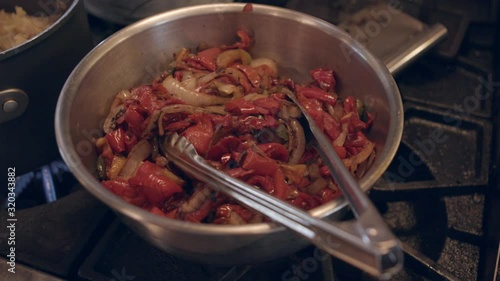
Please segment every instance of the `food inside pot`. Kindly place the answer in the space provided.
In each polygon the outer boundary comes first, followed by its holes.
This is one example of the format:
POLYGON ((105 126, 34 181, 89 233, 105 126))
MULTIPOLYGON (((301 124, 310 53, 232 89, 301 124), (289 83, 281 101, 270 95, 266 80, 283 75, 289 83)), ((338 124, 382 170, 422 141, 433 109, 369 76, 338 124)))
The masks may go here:
POLYGON ((15 47, 36 36, 55 22, 60 15, 33 16, 29 15, 22 7, 16 6, 14 12, 10 13, 4 10, 0 10, 0 51, 4 51, 15 47))
POLYGON ((287 93, 292 91, 323 131, 342 160, 355 177, 361 178, 375 159, 374 143, 363 134, 373 123, 373 115, 366 111, 362 101, 351 96, 339 97, 335 90, 336 82, 334 72, 330 69, 317 68, 310 71, 311 82, 300 84, 280 75, 275 61, 270 58, 255 58, 250 54, 254 39, 248 32, 238 31, 239 40, 232 45, 198 48, 196 52, 184 48, 177 52, 169 68, 151 83, 120 91, 115 97, 103 127, 105 136, 95 141, 99 154, 97 165, 99 177, 103 186, 130 203, 161 216, 193 222, 237 225, 267 221, 266 218, 225 195, 210 188, 207 184, 190 177, 172 164, 162 148, 165 137, 175 132, 187 138, 201 156, 214 167, 246 182, 302 209, 309 210, 339 197, 341 192, 313 146, 314 139, 306 135, 300 109, 287 98, 287 93))

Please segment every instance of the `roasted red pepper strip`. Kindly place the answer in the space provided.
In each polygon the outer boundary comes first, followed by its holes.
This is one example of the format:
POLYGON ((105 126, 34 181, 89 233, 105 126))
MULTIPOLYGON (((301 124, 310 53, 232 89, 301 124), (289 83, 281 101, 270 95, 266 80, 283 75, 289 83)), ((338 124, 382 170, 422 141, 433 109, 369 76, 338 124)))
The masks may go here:
POLYGON ((148 161, 145 161, 139 168, 135 176, 129 179, 130 184, 140 189, 151 204, 159 206, 168 198, 174 194, 183 191, 181 187, 171 179, 167 177, 163 170, 164 168, 148 161))
POLYGON ((345 148, 346 147, 340 146, 334 146, 334 149, 340 158, 342 159, 346 158, 347 154, 347 152, 345 148))
POLYGON ((125 139, 125 133, 123 129, 119 128, 119 129, 113 131, 109 133, 105 136, 107 142, 115 153, 121 153, 126 150, 125 139))
POLYGON ((297 99, 298 97, 300 103, 312 117, 318 127, 322 130, 324 129, 323 114, 324 112, 322 108, 322 104, 316 99, 308 99, 305 97, 299 92, 297 92, 297 99))
POLYGON ((252 85, 253 87, 257 88, 260 86, 261 80, 261 79, 257 71, 252 67, 247 65, 237 64, 238 65, 234 65, 234 67, 242 71, 245 75, 252 85))
POLYGON ((248 133, 252 131, 253 130, 261 130, 266 127, 277 127, 278 123, 274 117, 267 115, 263 119, 255 116, 244 116, 235 120, 237 124, 236 123, 235 128, 238 128, 240 133, 248 133))
POLYGON ((259 175, 254 175, 256 176, 253 176, 247 180, 247 183, 251 185, 255 185, 263 189, 267 192, 269 193, 273 192, 274 188, 274 185, 270 178, 268 177, 263 176, 259 175))
POLYGON ((320 167, 320 174, 325 177, 327 177, 331 176, 331 175, 330 171, 326 165, 324 165, 320 167))
POLYGON ((232 136, 226 136, 220 140, 208 150, 206 159, 210 160, 219 161, 223 155, 232 151, 238 148, 238 146, 242 143, 239 139, 239 138, 232 136))
POLYGON ((268 113, 268 111, 264 109, 260 109, 260 110, 250 101, 248 101, 242 98, 238 99, 234 99, 225 104, 225 108, 227 112, 237 115, 247 115, 264 114, 268 113))
POLYGON ((253 174, 254 172, 254 170, 248 170, 241 168, 236 168, 228 170, 225 171, 229 176, 241 179, 253 174))
POLYGON ((240 40, 240 42, 235 43, 235 47, 243 49, 248 50, 253 46, 254 41, 252 36, 245 31, 241 30, 240 30, 236 33, 240 40))
POLYGON ((341 127, 339 123, 330 115, 327 113, 323 111, 322 114, 324 127, 324 131, 326 135, 330 137, 332 141, 336 139, 339 135, 341 131, 341 127))
POLYGON ((333 70, 329 69, 327 69, 318 68, 310 71, 310 74, 314 81, 318 83, 318 84, 323 90, 328 91, 332 91, 336 84, 335 78, 334 77, 333 70))
POLYGON ((150 207, 149 212, 150 212, 157 215, 167 217, 169 217, 168 213, 165 213, 164 211, 157 207, 153 205, 153 206, 150 207))
POLYGON ((284 97, 281 97, 277 94, 264 98, 260 98, 253 101, 254 104, 259 108, 263 108, 269 111, 268 115, 269 114, 273 115, 279 111, 284 97))
POLYGON ((247 13, 252 11, 253 9, 253 5, 250 3, 249 3, 245 5, 243 9, 243 13, 247 13))
POLYGON ((333 106, 337 103, 337 98, 321 89, 317 88, 309 87, 301 87, 297 86, 296 88, 298 93, 302 95, 307 98, 316 99, 325 103, 327 103, 333 106))
POLYGON ((200 118, 199 122, 195 125, 190 127, 184 131, 182 135, 194 146, 196 150, 199 154, 205 156, 209 148, 210 143, 213 137, 214 131, 213 124, 209 118, 200 118))
POLYGON ((118 180, 106 181, 102 181, 102 185, 109 190, 115 194, 119 196, 128 202, 134 205, 139 206, 143 206, 146 202, 144 196, 139 192, 135 188, 131 187, 127 181, 122 179, 116 179, 118 180))
POLYGON ((128 125, 128 130, 132 132, 136 137, 141 137, 143 131, 141 128, 144 121, 145 120, 143 116, 131 107, 130 107, 125 111, 124 116, 124 120, 128 125))
POLYGON ((283 173, 280 169, 277 169, 274 175, 274 191, 273 195, 278 198, 284 200, 285 200, 287 196, 287 192, 289 188, 285 181, 285 177, 283 173))
POLYGON ((271 176, 275 173, 278 168, 277 163, 273 160, 267 158, 260 155, 251 149, 248 149, 246 156, 241 167, 247 170, 254 170, 254 174, 259 175, 267 176, 271 176))
POLYGON ((321 198, 322 204, 326 203, 340 197, 341 193, 340 191, 333 191, 332 189, 328 188, 324 188, 321 193, 321 198))
POLYGON ((132 95, 137 95, 137 100, 141 106, 142 108, 146 110, 148 114, 151 114, 154 110, 158 108, 158 107, 155 103, 157 100, 156 96, 153 93, 151 87, 147 86, 140 86, 132 90, 132 95))
POLYGON ((345 98, 343 102, 343 108, 345 113, 353 112, 357 115, 356 100, 354 97, 350 96, 349 96, 345 98))
POLYGON ((198 61, 198 62, 206 68, 211 71, 215 71, 217 66, 216 65, 216 60, 217 56, 222 52, 219 48, 210 48, 197 53, 198 61))
POLYGON ((244 73, 238 69, 233 67, 229 67, 222 73, 221 74, 222 77, 226 77, 230 79, 234 85, 241 85, 244 89, 245 93, 249 93, 252 88, 252 86, 248 79, 244 73))
POLYGON ((361 132, 359 132, 352 134, 348 134, 348 135, 344 144, 344 147, 363 147, 366 145, 367 141, 367 139, 365 135, 361 132))
POLYGON ((262 144, 258 145, 258 148, 262 150, 269 158, 283 162, 287 162, 289 156, 288 151, 282 144, 276 143, 264 143, 266 144, 262 144))

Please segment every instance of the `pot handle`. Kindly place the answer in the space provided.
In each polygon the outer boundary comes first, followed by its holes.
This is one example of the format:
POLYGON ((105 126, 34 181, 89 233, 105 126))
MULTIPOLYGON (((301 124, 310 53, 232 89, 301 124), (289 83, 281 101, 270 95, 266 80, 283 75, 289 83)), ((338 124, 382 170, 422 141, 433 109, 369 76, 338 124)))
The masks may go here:
POLYGON ((29 98, 27 94, 21 89, 12 88, 6 90, 0 91, 0 124, 1 124, 16 118, 23 114, 27 108, 29 103, 29 98))
POLYGON ((447 33, 446 27, 439 23, 437 23, 429 27, 424 31, 420 33, 411 40, 406 43, 401 45, 396 51, 379 59, 386 65, 392 75, 396 75, 397 73, 415 60, 445 37, 447 33))

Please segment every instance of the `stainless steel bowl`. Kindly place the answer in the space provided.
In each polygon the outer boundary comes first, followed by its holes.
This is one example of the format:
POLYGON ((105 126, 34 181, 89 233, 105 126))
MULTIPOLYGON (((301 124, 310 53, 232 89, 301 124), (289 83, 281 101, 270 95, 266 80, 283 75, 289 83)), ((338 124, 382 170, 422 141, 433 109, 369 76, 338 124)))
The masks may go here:
MULTIPOLYGON (((384 172, 393 158, 400 142, 403 125, 403 112, 401 99, 396 85, 388 70, 363 47, 342 31, 326 22, 304 14, 269 6, 255 5, 252 13, 242 13, 243 4, 214 4, 171 11, 148 18, 117 33, 96 48, 82 60, 67 80, 58 102, 55 121, 57 141, 62 155, 72 171, 86 189, 113 209, 130 228, 158 247, 168 252, 200 262, 216 264, 235 264, 250 263, 272 259, 295 252, 306 245, 303 240, 281 227, 270 223, 236 226, 196 224, 162 218, 127 203, 100 185, 95 172, 96 155, 90 138, 102 135, 100 126, 115 95, 119 90, 147 82, 173 59, 172 54, 182 47, 195 47, 202 41, 212 45, 227 44, 234 41, 236 31, 240 28, 252 29, 256 35, 255 55, 271 57, 277 60, 282 72, 300 81, 306 81, 310 69, 318 67, 331 67, 335 71, 341 95, 353 95, 364 100, 369 111, 375 113, 376 119, 367 136, 375 142, 378 155, 372 167, 360 181, 361 186, 366 192, 384 172)), ((345 211, 346 203, 342 198, 312 210, 311 214, 318 217, 340 218, 345 211)))

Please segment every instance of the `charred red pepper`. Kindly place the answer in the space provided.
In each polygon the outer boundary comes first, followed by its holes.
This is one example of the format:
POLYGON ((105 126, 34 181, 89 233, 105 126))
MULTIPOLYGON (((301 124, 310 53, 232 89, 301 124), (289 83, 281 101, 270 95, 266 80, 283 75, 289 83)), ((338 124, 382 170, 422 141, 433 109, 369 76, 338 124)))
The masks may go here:
POLYGON ((215 161, 220 160, 223 155, 232 151, 238 148, 241 143, 241 141, 236 137, 230 135, 225 137, 221 139, 214 145, 208 150, 206 159, 215 161))
POLYGON ((274 191, 273 195, 278 198, 284 200, 285 200, 287 196, 287 192, 289 188, 285 181, 285 177, 283 173, 280 169, 277 169, 274 174, 274 191))
POLYGON ((253 87, 257 88, 260 86, 261 80, 261 79, 257 71, 252 67, 247 65, 238 64, 234 66, 234 67, 242 71, 245 75, 252 85, 253 87))
POLYGON ((266 144, 262 144, 258 145, 258 148, 264 152, 269 158, 283 162, 284 162, 288 161, 288 157, 289 157, 288 151, 284 146, 284 145, 277 143, 264 143, 266 144))
POLYGON ((197 53, 198 62, 202 65, 207 69, 211 71, 215 71, 216 69, 216 60, 217 56, 222 52, 219 48, 210 48, 197 53))
POLYGON ((309 87, 301 87, 297 86, 296 88, 298 93, 302 95, 307 98, 316 99, 325 103, 329 104, 333 106, 337 103, 337 98, 321 89, 317 88, 309 87))
POLYGON ((241 167, 247 170, 253 170, 256 175, 270 176, 274 174, 278 168, 277 164, 274 160, 261 156, 257 153, 251 149, 248 149, 245 158, 241 167))
POLYGON ((109 133, 105 136, 107 142, 115 153, 121 153, 126 150, 125 139, 125 133, 123 129, 119 128, 119 129, 113 131, 109 133))
POLYGON ((106 181, 102 181, 102 185, 109 190, 115 194, 119 196, 128 202, 134 205, 139 206, 143 206, 146 202, 146 201, 142 193, 130 186, 130 185, 126 180, 122 179, 116 179, 118 180, 106 181))
POLYGON ((182 188, 177 183, 171 179, 163 172, 163 168, 146 160, 139 168, 135 176, 129 179, 129 183, 142 191, 148 201, 152 204, 158 206, 171 196, 176 193, 182 192, 182 188))
POLYGON ((274 191, 274 185, 270 178, 268 177, 263 176, 259 175, 254 175, 256 176, 253 176, 247 180, 247 183, 251 185, 255 185, 261 188, 267 192, 270 193, 274 191))
POLYGON ((213 137, 214 131, 213 125, 210 119, 201 117, 196 125, 190 127, 184 131, 182 135, 194 146, 197 152, 201 155, 205 155, 209 148, 210 143, 213 137))
POLYGON ((310 74, 313 79, 323 90, 328 91, 332 91, 336 84, 336 82, 334 77, 333 70, 329 69, 318 68, 310 71, 310 74))

